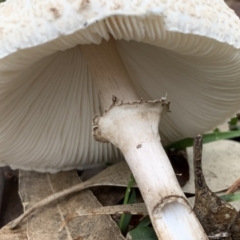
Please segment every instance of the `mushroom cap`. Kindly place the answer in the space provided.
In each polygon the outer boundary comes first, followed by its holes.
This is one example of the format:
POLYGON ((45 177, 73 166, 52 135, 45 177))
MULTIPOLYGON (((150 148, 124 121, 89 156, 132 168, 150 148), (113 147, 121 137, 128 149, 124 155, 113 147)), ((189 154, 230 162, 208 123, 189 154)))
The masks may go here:
POLYGON ((41 1, 9 0, 0 6, 0 165, 9 165, 14 168, 52 172, 84 167, 109 161, 116 161, 122 157, 118 150, 110 144, 102 144, 94 141, 91 135, 91 121, 95 113, 99 113, 99 100, 84 58, 78 45, 91 43, 100 44, 102 39, 108 40, 111 35, 117 40, 117 46, 139 97, 146 99, 159 99, 167 93, 171 102, 171 112, 162 119, 160 131, 163 143, 167 144, 177 140, 210 130, 230 117, 240 108, 240 20, 221 0, 155 0, 137 1, 121 0, 58 0, 41 1))

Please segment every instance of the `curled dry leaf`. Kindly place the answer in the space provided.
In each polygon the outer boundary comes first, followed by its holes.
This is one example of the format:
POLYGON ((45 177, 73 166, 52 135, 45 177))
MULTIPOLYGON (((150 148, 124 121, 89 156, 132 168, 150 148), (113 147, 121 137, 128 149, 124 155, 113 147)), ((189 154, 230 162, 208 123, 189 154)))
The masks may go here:
POLYGON ((195 182, 196 194, 194 207, 193 209, 198 218, 202 225, 206 233, 213 239, 219 235, 224 234, 228 240, 236 239, 231 237, 234 233, 236 237, 236 227, 240 231, 240 227, 237 220, 239 215, 236 209, 231 205, 227 203, 222 200, 214 193, 209 189, 206 183, 202 170, 202 135, 197 135, 194 140, 194 166, 195 182), (229 229, 234 229, 235 233, 234 231, 229 229))

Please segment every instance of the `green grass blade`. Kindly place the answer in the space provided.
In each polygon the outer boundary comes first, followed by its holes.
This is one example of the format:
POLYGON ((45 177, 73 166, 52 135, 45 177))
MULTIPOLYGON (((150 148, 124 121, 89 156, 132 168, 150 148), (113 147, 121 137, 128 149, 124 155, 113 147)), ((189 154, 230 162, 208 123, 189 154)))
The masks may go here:
POLYGON ((143 218, 140 222, 137 227, 146 227, 150 225, 151 224, 151 220, 150 220, 149 216, 147 216, 143 218))
MULTIPOLYGON (((240 130, 235 130, 237 131, 219 132, 217 132, 206 134, 203 135, 203 143, 208 143, 220 140, 233 138, 236 137, 240 137, 240 130)), ((193 146, 193 138, 185 138, 185 139, 178 141, 165 147, 166 150, 174 149, 178 150, 179 149, 184 149, 184 148, 193 146)))
MULTIPOLYGON (((128 204, 135 203, 136 199, 136 193, 134 189, 131 192, 132 187, 135 182, 135 180, 133 176, 131 176, 130 180, 129 180, 125 195, 123 204, 128 204)), ((119 223, 119 227, 122 233, 124 234, 126 232, 127 228, 132 216, 131 214, 122 214, 119 223)))
POLYGON ((228 194, 226 195, 220 196, 221 199, 227 202, 231 202, 240 201, 240 194, 228 194))

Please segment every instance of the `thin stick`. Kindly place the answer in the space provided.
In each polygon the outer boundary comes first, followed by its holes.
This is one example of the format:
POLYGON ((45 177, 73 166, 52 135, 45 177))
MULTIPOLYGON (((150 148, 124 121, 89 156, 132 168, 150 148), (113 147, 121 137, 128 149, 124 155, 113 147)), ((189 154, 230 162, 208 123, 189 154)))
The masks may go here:
POLYGON ((237 179, 229 188, 226 192, 225 194, 228 194, 236 192, 240 186, 240 179, 237 179))
POLYGON ((8 228, 12 230, 18 226, 20 222, 31 214, 38 209, 43 207, 61 198, 80 191, 90 187, 97 186, 108 185, 112 185, 110 184, 103 183, 99 182, 95 182, 94 180, 89 179, 88 181, 78 184, 69 188, 53 194, 42 200, 35 205, 33 207, 29 209, 17 218, 7 224, 4 228, 8 228))
POLYGON ((208 186, 206 184, 205 179, 202 172, 202 153, 203 139, 202 135, 199 134, 194 137, 193 149, 194 151, 194 166, 195 182, 195 186, 196 190, 208 190, 208 186))

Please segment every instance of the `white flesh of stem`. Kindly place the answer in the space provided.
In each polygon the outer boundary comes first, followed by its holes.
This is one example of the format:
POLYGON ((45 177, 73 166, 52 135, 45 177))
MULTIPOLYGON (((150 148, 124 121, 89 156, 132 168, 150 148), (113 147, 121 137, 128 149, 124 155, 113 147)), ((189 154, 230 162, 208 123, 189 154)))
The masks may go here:
POLYGON ((134 90, 128 74, 117 50, 113 38, 108 42, 104 41, 99 48, 99 45, 87 45, 81 46, 81 50, 86 58, 93 80, 98 92, 102 112, 110 106, 112 102, 112 97, 113 95, 126 102, 131 102, 139 99, 138 98, 134 90), (117 68, 114 67, 117 66, 117 68))
MULTIPOLYGON (((151 113, 148 112, 148 105, 151 109, 151 103, 145 105, 147 108, 136 112, 140 105, 136 103, 136 109, 131 104, 128 110, 127 103, 121 112, 122 106, 115 106, 107 112, 104 116, 99 118, 97 123, 106 140, 111 142, 121 150, 135 178, 148 209, 151 220, 157 235, 159 239, 180 240, 208 239, 194 213, 190 209, 186 199, 177 181, 174 173, 167 156, 161 144, 158 129, 162 109, 163 109, 161 101, 157 112, 155 107, 151 113), (140 115, 147 113, 147 118, 141 121, 140 115)), ((82 51, 88 63, 88 66, 98 91, 102 110, 107 109, 112 103, 112 95, 125 102, 133 102, 139 100, 127 72, 115 46, 113 38, 108 42, 104 41, 101 45, 87 45, 81 46, 82 51)))

